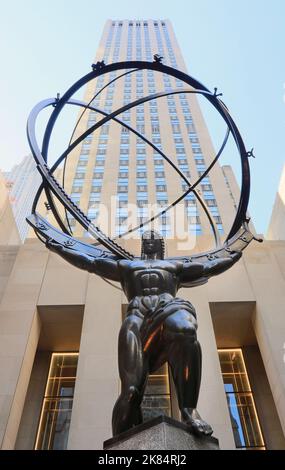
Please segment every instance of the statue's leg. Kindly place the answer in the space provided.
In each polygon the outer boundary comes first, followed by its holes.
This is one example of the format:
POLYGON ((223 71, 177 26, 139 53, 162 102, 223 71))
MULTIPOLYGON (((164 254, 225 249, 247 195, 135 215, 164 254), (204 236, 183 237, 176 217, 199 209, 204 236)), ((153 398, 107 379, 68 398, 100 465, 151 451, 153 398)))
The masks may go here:
POLYGON ((176 389, 179 406, 181 413, 182 420, 191 427, 194 432, 205 434, 210 434, 213 432, 211 427, 202 420, 197 410, 197 405, 199 394, 201 380, 202 360, 201 348, 197 338, 196 329, 197 331, 197 323, 195 317, 185 310, 180 310, 166 318, 164 326, 164 339, 168 353, 168 361, 170 365, 176 389))
POLYGON ((144 358, 139 331, 142 321, 140 318, 134 315, 130 315, 125 320, 121 328, 119 336, 118 352, 119 362, 119 371, 121 382, 121 393, 114 407, 112 420, 113 434, 114 436, 129 429, 134 426, 142 422, 142 417, 140 405, 143 398, 148 372, 147 364, 144 358))

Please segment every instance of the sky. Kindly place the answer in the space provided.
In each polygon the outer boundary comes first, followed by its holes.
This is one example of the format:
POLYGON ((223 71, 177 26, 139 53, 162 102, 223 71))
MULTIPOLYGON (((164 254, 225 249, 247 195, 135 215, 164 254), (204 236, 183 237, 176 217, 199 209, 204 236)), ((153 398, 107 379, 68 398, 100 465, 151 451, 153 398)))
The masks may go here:
MULTIPOLYGON (((124 0, 107 2, 86 0, 11 0, 1 3, 0 32, 1 83, 0 140, 0 169, 7 170, 29 153, 25 127, 28 114, 34 105, 42 99, 55 96, 57 92, 63 93, 73 82, 90 70, 106 19, 169 19, 172 23, 187 66, 188 72, 212 90, 216 87, 223 93, 223 100, 229 108, 239 128, 248 149, 254 147, 255 159, 250 159, 252 182, 249 210, 259 234, 266 232, 282 169, 285 162, 285 27, 285 0, 186 0, 143 0, 139 2, 124 0)), ((215 143, 220 134, 220 127, 209 113, 210 131, 215 143)))

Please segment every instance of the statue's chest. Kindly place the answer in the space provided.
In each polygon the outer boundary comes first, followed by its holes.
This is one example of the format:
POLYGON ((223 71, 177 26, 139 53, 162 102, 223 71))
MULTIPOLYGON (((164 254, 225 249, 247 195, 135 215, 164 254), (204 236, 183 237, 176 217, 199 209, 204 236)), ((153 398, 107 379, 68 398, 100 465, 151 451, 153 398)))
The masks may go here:
POLYGON ((141 287, 145 288, 152 287, 157 287, 163 283, 165 279, 168 275, 167 271, 156 269, 149 268, 147 269, 139 270, 135 270, 133 273, 134 280, 141 285, 141 287))
POLYGON ((129 279, 132 278, 138 286, 139 283, 143 287, 156 287, 161 286, 171 278, 175 277, 175 266, 170 263, 163 261, 159 261, 157 262, 138 262, 130 263, 127 268, 125 274, 129 279))

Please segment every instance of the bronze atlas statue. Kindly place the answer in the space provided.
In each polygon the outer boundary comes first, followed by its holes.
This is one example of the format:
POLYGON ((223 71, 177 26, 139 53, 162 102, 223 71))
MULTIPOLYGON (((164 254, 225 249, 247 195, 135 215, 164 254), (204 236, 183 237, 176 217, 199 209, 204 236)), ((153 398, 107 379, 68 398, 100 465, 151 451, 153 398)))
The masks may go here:
POLYGON ((100 276, 111 283, 119 282, 128 300, 127 313, 119 334, 119 371, 121 382, 121 393, 114 407, 112 423, 114 436, 142 422, 141 404, 148 376, 167 362, 171 369, 182 419, 193 433, 211 435, 213 429, 199 415, 197 408, 201 377, 202 357, 200 345, 197 339, 197 320, 195 308, 190 302, 176 296, 180 287, 194 287, 206 283, 210 277, 223 273, 239 260, 243 250, 254 237, 248 228, 247 208, 249 197, 250 176, 248 159, 253 153, 246 151, 243 141, 235 124, 216 90, 212 93, 195 79, 180 71, 164 65, 160 57, 156 55, 153 62, 132 61, 107 65, 102 62, 92 65, 92 71, 78 81, 62 96, 41 101, 32 111, 28 120, 28 138, 32 152, 43 180, 35 199, 32 214, 27 219, 39 238, 46 244, 47 248, 59 255, 74 266, 100 276), (140 229, 172 208, 191 192, 205 211, 212 229, 216 244, 215 248, 205 253, 200 253, 189 256, 164 257, 164 240, 158 232, 151 230, 143 232, 140 258, 128 252, 116 241, 103 233, 77 206, 54 177, 54 172, 62 162, 66 162, 70 152, 88 136, 110 120, 126 128, 148 144, 166 160, 186 183, 187 190, 166 208, 145 223, 131 229, 127 233, 140 229), (220 149, 210 166, 201 174, 196 182, 191 183, 176 164, 141 133, 117 117, 121 113, 145 102, 180 93, 195 93, 204 96, 217 110, 227 125, 226 136, 220 149), (241 195, 233 225, 223 244, 220 241, 218 231, 204 201, 195 188, 207 175, 222 153, 231 133, 240 155, 242 175, 241 195), (92 102, 102 90, 98 91, 88 104, 74 99, 73 94, 92 79, 120 70, 124 72, 111 80, 104 88, 128 74, 133 74, 141 70, 150 70, 171 76, 186 83, 186 87, 153 94, 124 105, 109 114, 95 106, 92 102), (55 123, 61 111, 66 104, 83 108, 83 113, 90 110, 104 116, 73 141, 74 131, 67 149, 49 169, 47 162, 50 137, 55 123), (35 137, 35 128, 37 117, 41 110, 49 106, 53 107, 43 138, 41 151, 35 137), (68 220, 70 215, 96 239, 96 243, 85 243, 74 238, 68 220), (39 199, 44 191, 47 200, 46 205, 52 212, 60 228, 55 228, 38 214, 36 210, 39 199), (55 199, 64 206, 65 218, 58 210, 55 199))

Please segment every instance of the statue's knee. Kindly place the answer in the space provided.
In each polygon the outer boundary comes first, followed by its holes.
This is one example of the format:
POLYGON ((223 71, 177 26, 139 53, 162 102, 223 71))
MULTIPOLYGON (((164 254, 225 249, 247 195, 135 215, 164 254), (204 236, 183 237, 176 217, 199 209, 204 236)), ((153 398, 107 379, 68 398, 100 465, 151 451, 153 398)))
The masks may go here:
POLYGON ((169 339, 173 339, 176 341, 184 341, 185 339, 193 341, 193 342, 197 340, 197 327, 196 323, 189 321, 185 322, 181 322, 174 325, 167 325, 166 330, 165 332, 169 339))
POLYGON ((178 331, 182 337, 193 340, 194 342, 197 338, 196 327, 193 323, 190 322, 184 325, 181 325, 181 327, 178 331))
POLYGON ((132 403, 136 402, 140 400, 140 393, 138 388, 132 385, 130 386, 122 389, 121 396, 120 394, 119 401, 121 401, 127 403, 132 403))
POLYGON ((138 398, 139 400, 140 394, 138 388, 134 386, 130 386, 128 390, 128 400, 132 402, 137 400, 138 398))

